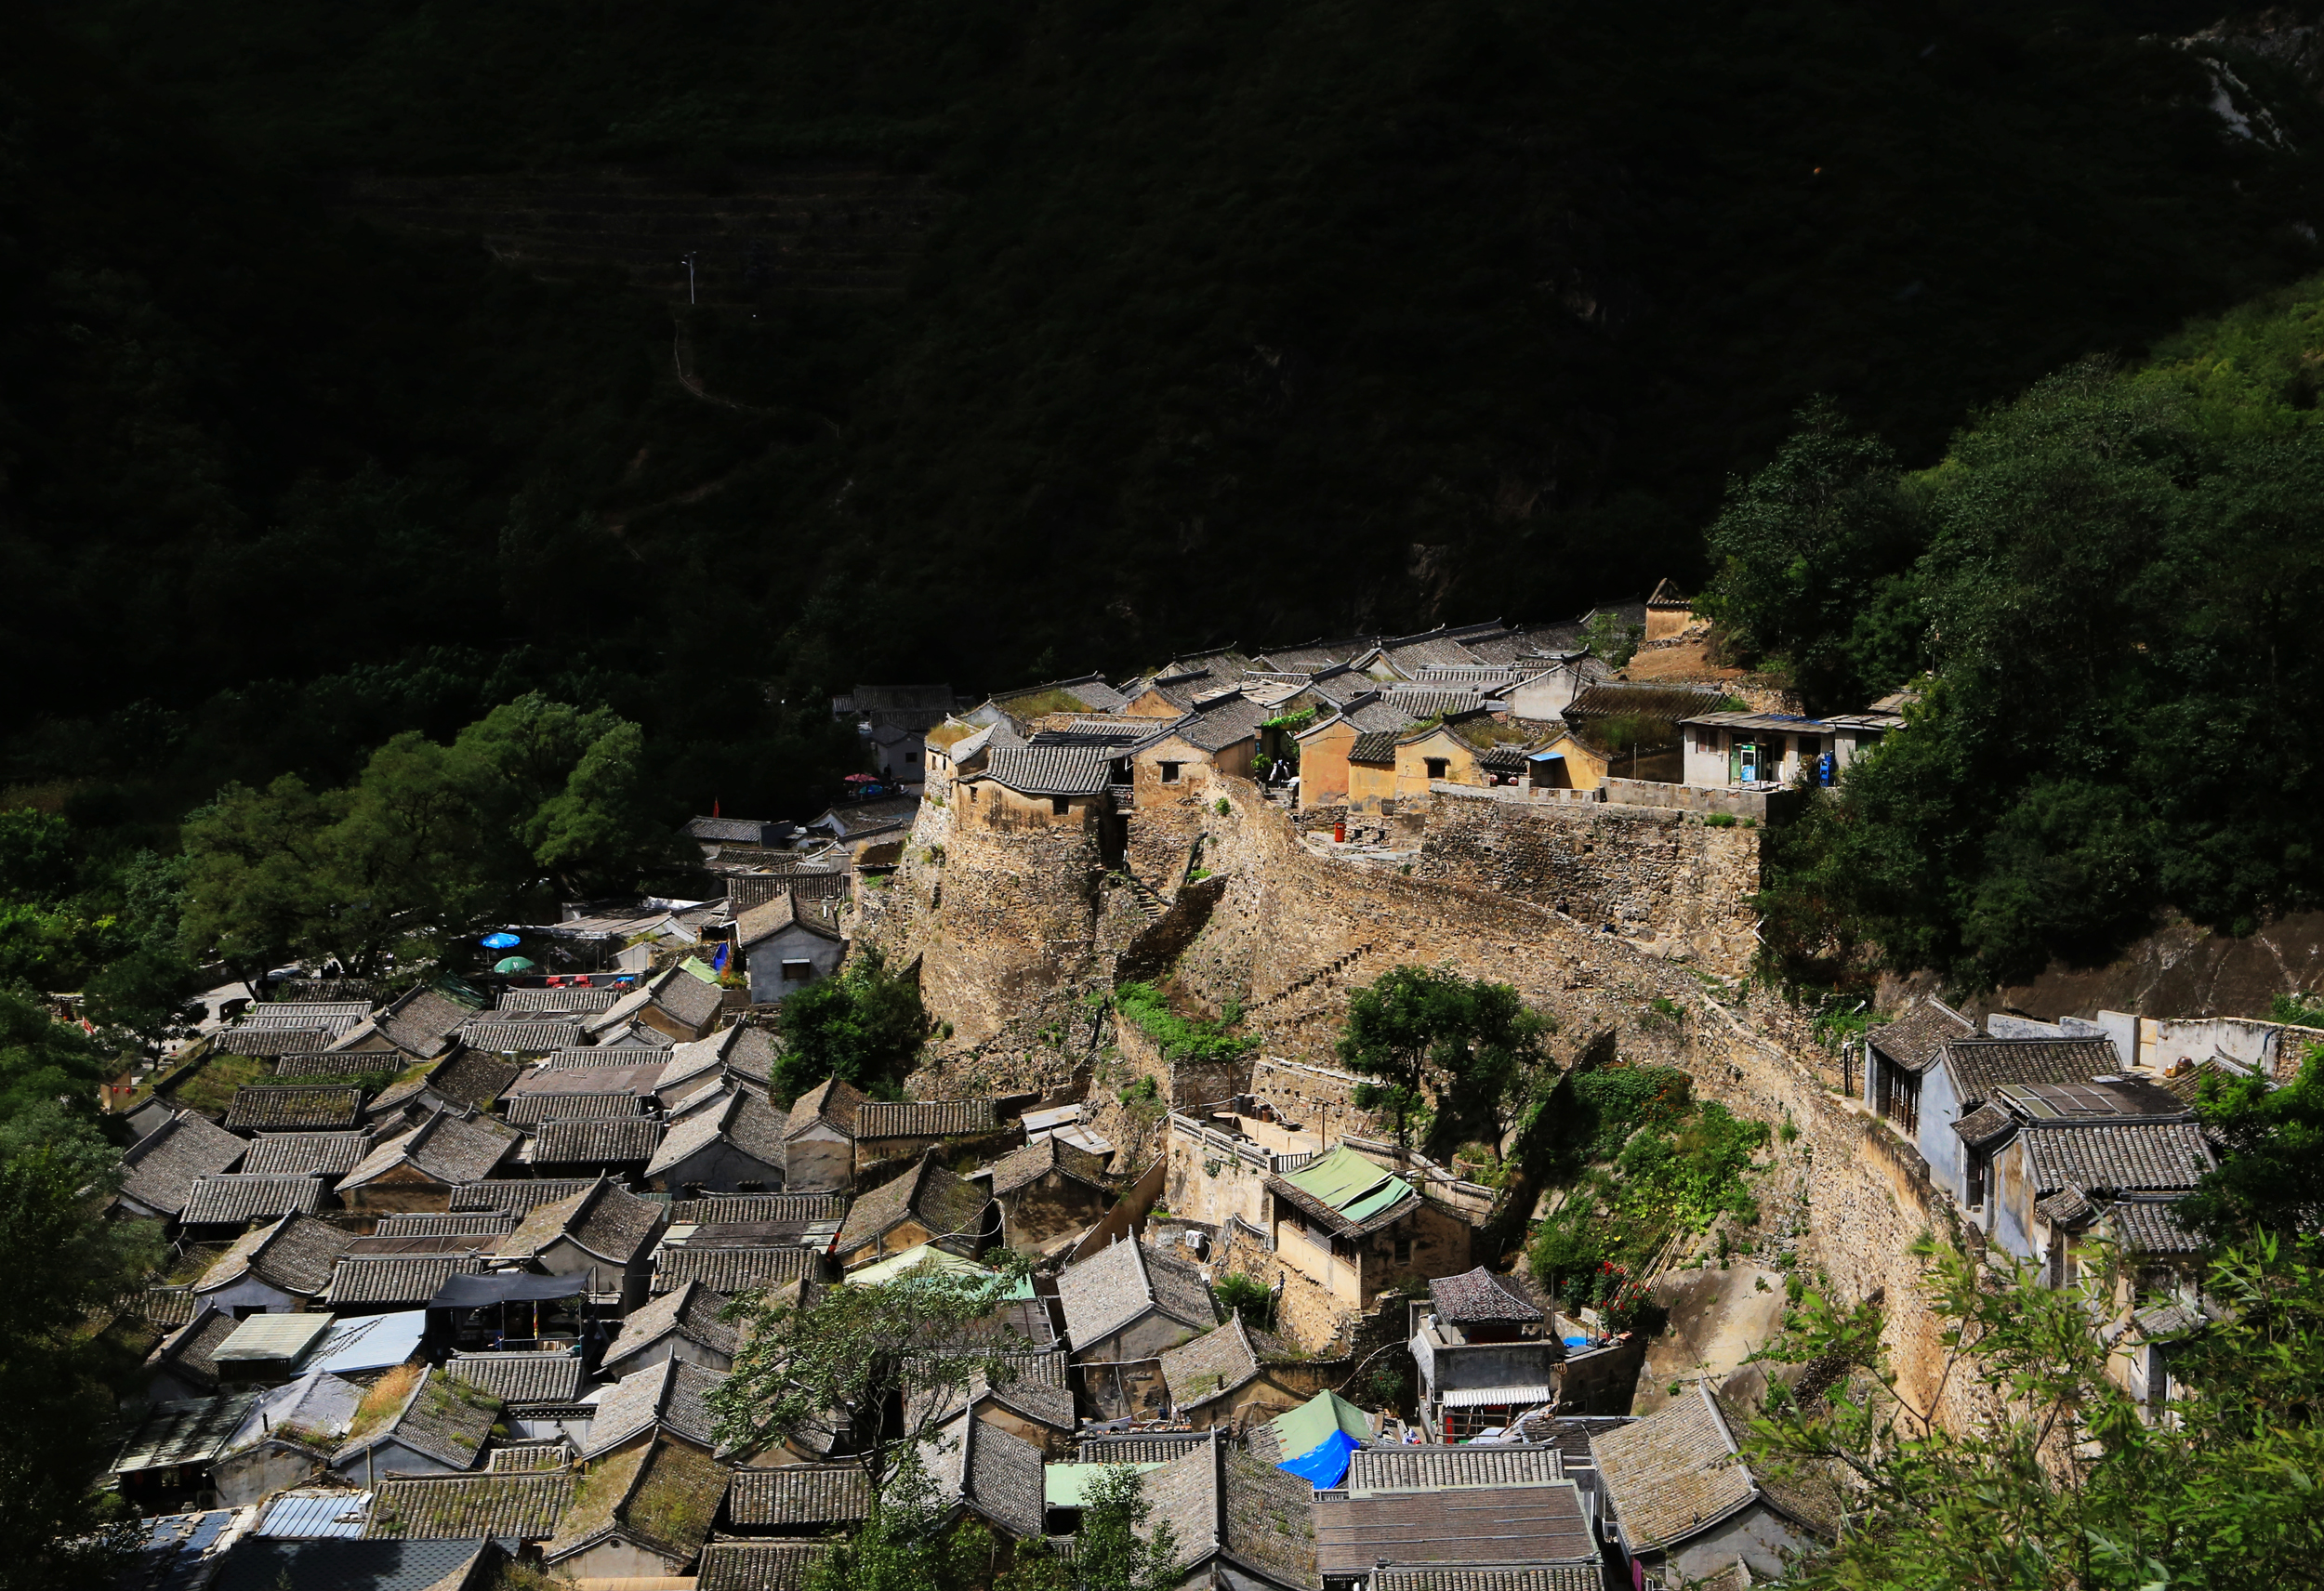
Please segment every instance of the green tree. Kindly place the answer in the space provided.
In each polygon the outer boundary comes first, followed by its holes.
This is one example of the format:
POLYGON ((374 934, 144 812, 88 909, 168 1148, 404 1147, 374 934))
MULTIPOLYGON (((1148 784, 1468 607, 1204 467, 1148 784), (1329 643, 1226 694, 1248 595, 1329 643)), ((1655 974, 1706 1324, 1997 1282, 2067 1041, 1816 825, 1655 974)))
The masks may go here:
POLYGON ((115 1072, 119 1061, 104 1048, 76 1028, 54 1021, 43 1007, 13 993, 0 990, 0 1123, 28 1116, 63 1099, 83 1118, 94 1110, 97 1087, 115 1072))
POLYGON ((1462 978, 1449 969, 1398 966, 1353 996, 1336 1053, 1349 1069, 1374 1080, 1358 1089, 1358 1106, 1393 1111, 1400 1142, 1409 1142, 1409 1121, 1426 1109, 1433 1085, 1447 1131, 1461 1119, 1487 1122, 1497 1134, 1504 1127, 1504 1110, 1547 1080, 1546 1041, 1552 1029, 1548 1019, 1525 1006, 1512 986, 1462 978))
POLYGON ((111 1188, 119 1156, 85 1118, 49 1099, 0 1120, 0 1263, 11 1279, 0 1307, 0 1588, 109 1589, 139 1536, 134 1520, 124 1521, 116 1500, 94 1488, 118 1439, 115 1418, 116 1386, 136 1371, 136 1362, 97 1328, 156 1256, 152 1232, 144 1224, 107 1222, 91 1194, 111 1188))
POLYGON ((1024 1350, 1025 1340, 990 1319, 1025 1273, 1023 1263, 1010 1256, 997 1272, 956 1272, 928 1263, 889 1282, 871 1284, 842 1282, 793 1304, 771 1297, 746 1297, 730 1309, 749 1326, 728 1379, 710 1396, 722 1443, 765 1447, 827 1426, 837 1411, 847 1411, 852 1434, 881 1500, 940 1426, 967 1408, 967 1389, 977 1379, 1003 1385, 1016 1374, 1008 1355, 1024 1350))
POLYGON ((1805 1366, 1799 1395, 1770 1399, 1767 1413, 1750 1423, 1746 1453, 1773 1479, 1834 1519, 1838 1539, 1788 1571, 1785 1584, 1815 1591, 1905 1591, 1937 1585, 1988 1591, 2129 1591, 2311 1583, 2324 1543, 2324 1512, 2314 1506, 2324 1470, 2324 1277, 2317 1242, 2266 1239, 2212 1261, 2203 1289, 2223 1312, 2173 1346, 2173 1375, 2187 1387, 2159 1422, 2144 1420, 2133 1399, 2106 1374, 2107 1352, 2092 1328, 2114 1279, 2098 1274, 2092 1289, 2042 1287, 2032 1266, 1997 1267, 1926 1243, 1928 1298, 1946 1322, 1947 1374, 1977 1377, 2007 1412, 2000 1420, 1956 1434, 1898 1394, 1880 1361, 1877 1313, 1836 1308, 1810 1293, 1772 1357, 1805 1366))
POLYGON ((302 780, 285 773, 262 792, 239 784, 228 784, 211 804, 188 815, 182 832, 187 859, 187 898, 181 919, 180 942, 188 957, 198 962, 215 956, 256 993, 256 980, 306 945, 310 927, 325 913, 332 876, 332 850, 325 839, 332 815, 302 780))
POLYGON ((1128 1466, 1111 1466, 1088 1484, 1073 1566, 1080 1591, 1162 1591, 1177 1583, 1177 1540, 1169 1520, 1157 1521, 1145 1530, 1154 1509, 1142 1486, 1140 1472, 1128 1466))
POLYGON ((2220 1164, 2178 1207, 2185 1219, 2217 1241, 2247 1241, 2264 1231, 2289 1236, 2324 1234, 2324 1045, 2310 1045, 2293 1080, 2278 1089, 2257 1076, 2237 1078, 2207 1077, 2196 1105, 2208 1133, 2221 1147, 2220 1164))
POLYGON ((908 1453, 878 1491, 873 1513, 852 1535, 835 1538, 804 1575, 803 1591, 961 1591, 986 1583, 996 1548, 988 1531, 975 1521, 954 1523, 950 1509, 916 1452, 908 1453))
POLYGON ((777 1023, 784 1044, 774 1082, 775 1092, 787 1101, 827 1077, 864 1086, 890 1086, 910 1069, 929 1029, 917 982, 891 972, 878 946, 857 948, 838 977, 812 983, 787 997, 778 1009, 777 1023))
POLYGON ((1911 568, 1925 543, 1925 532, 1902 492, 1893 454, 1881 440, 1853 431, 1831 403, 1819 400, 1799 412, 1796 430, 1771 463, 1746 480, 1731 481, 1723 506, 1705 535, 1717 575, 1697 607, 1722 624, 1735 645, 1786 666, 1815 711, 1853 710, 1912 674, 1917 656, 1911 568))

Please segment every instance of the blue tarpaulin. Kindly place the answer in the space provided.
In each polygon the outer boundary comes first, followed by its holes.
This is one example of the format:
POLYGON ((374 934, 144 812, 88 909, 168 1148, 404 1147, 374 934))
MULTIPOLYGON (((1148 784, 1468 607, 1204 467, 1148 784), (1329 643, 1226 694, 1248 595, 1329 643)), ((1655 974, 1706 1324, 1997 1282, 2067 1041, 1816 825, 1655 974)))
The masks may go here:
POLYGON ((1318 1489, 1329 1489, 1339 1485, 1349 1466, 1349 1456, 1360 1444, 1343 1430, 1334 1429, 1324 1442, 1309 1452, 1278 1463, 1278 1467, 1301 1477, 1318 1489))

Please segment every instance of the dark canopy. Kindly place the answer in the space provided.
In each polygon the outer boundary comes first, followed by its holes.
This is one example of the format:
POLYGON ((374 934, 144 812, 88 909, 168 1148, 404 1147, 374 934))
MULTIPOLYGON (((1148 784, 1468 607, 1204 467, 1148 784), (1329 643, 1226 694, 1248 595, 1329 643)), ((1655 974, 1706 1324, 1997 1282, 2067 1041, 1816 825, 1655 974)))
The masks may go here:
POLYGON ((433 1308, 469 1308, 508 1302, 558 1299, 584 1295, 587 1287, 586 1275, 546 1276, 517 1272, 449 1276, 427 1307, 433 1308))

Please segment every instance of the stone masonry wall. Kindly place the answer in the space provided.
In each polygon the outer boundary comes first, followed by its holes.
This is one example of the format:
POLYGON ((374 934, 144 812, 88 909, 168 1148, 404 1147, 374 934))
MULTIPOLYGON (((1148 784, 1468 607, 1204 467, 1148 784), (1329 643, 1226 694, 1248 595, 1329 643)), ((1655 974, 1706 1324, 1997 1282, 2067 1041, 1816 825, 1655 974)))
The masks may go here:
POLYGON ((1750 898, 1759 886, 1761 829, 1706 824, 1700 816, 1679 810, 1609 804, 1523 802, 1521 791, 1453 794, 1442 788, 1432 796, 1425 839, 1414 875, 1450 879, 1552 908, 1591 926, 1612 925, 1617 934, 1730 977, 1745 972, 1757 947, 1750 898))

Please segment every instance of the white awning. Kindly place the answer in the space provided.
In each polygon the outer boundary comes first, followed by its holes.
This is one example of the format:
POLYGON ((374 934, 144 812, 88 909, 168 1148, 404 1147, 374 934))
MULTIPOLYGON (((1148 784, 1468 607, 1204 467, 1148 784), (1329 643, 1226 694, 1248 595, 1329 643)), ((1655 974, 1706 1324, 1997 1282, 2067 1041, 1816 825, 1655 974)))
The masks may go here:
POLYGON ((1546 1385, 1528 1384, 1493 1387, 1448 1388, 1440 1393, 1438 1400, 1444 1407, 1511 1406, 1538 1404, 1548 1401, 1552 1394, 1546 1385))

